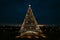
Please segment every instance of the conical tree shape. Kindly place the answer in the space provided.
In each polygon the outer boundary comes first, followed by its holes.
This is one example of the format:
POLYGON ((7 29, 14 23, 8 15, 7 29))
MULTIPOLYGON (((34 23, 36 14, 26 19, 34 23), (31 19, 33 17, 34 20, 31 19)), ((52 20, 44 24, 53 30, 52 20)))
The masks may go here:
POLYGON ((29 6, 29 7, 26 14, 25 18, 21 27, 21 30, 23 30, 23 28, 29 28, 33 26, 36 28, 37 28, 37 24, 38 24, 36 20, 32 11, 31 6, 29 6))
MULTIPOLYGON (((25 17, 22 25, 20 31, 21 35, 20 33, 19 37, 25 36, 23 35, 28 36, 26 35, 30 36, 32 35, 36 35, 40 36, 38 35, 43 36, 42 32, 39 26, 37 26, 38 24, 35 18, 31 8, 31 6, 30 4, 25 17)), ((37 37, 37 38, 38 38, 39 37, 37 37)), ((36 36, 35 36, 35 37, 36 37, 36 36)))

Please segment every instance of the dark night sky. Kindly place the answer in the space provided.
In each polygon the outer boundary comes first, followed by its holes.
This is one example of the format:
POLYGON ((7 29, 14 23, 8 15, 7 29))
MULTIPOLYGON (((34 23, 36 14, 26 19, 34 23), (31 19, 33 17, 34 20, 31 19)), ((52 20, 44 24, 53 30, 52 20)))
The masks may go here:
POLYGON ((35 16, 38 22, 38 23, 45 24, 60 24, 60 1, 58 0, 0 0, 0 23, 15 23, 13 24, 18 23, 22 23, 25 15, 28 8, 28 5, 31 4, 32 5, 32 9, 35 16))

